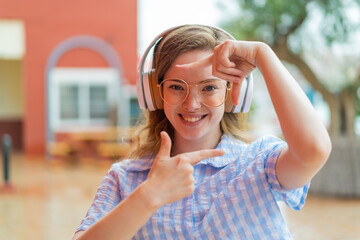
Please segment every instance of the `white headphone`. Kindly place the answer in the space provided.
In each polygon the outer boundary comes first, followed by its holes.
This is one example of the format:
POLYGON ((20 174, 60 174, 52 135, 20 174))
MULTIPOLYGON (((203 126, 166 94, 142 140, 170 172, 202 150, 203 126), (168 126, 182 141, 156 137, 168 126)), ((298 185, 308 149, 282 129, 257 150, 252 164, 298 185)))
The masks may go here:
MULTIPOLYGON (((138 68, 138 75, 136 84, 137 86, 137 92, 138 100, 140 108, 145 110, 154 111, 158 109, 163 109, 163 101, 160 96, 159 90, 157 86, 158 82, 158 79, 155 79, 154 75, 155 69, 151 69, 150 71, 144 71, 146 59, 152 48, 165 36, 172 31, 179 28, 188 25, 181 25, 166 30, 159 34, 150 44, 145 51, 140 61, 138 68)), ((249 111, 252 99, 253 93, 253 78, 251 73, 243 80, 241 88, 239 103, 238 105, 233 105, 230 97, 228 97, 225 103, 225 112, 230 112, 237 113, 239 112, 246 113, 249 111)), ((197 26, 203 26, 215 30, 223 32, 231 38, 235 39, 231 34, 220 28, 211 26, 201 25, 194 25, 197 26)))

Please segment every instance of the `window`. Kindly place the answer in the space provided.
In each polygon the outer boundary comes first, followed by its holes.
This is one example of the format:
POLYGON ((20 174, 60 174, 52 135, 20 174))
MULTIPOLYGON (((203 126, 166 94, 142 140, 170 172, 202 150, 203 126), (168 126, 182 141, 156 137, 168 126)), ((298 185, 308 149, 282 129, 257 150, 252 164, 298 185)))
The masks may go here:
POLYGON ((140 117, 142 114, 141 110, 138 103, 137 97, 133 97, 131 98, 130 99, 130 125, 133 126, 137 125, 140 119, 140 117))
POLYGON ((109 115, 109 108, 107 98, 108 94, 107 93, 108 89, 104 86, 98 85, 100 86, 90 86, 89 89, 90 96, 89 97, 90 105, 89 103, 90 119, 106 119, 109 115))
POLYGON ((65 85, 65 84, 60 86, 60 119, 64 120, 69 119, 78 119, 79 117, 79 106, 78 102, 79 98, 79 86, 75 85, 65 85))
POLYGON ((134 126, 138 124, 142 116, 142 111, 139 106, 137 97, 136 88, 135 86, 131 85, 124 85, 122 88, 122 94, 123 98, 122 103, 119 108, 118 118, 120 119, 120 125, 125 126, 134 126))
POLYGON ((49 83, 50 125, 52 129, 64 131, 74 129, 79 129, 93 127, 101 127, 108 126, 115 123, 112 118, 114 109, 118 108, 120 90, 118 80, 117 71, 109 68, 54 68, 51 73, 49 83))

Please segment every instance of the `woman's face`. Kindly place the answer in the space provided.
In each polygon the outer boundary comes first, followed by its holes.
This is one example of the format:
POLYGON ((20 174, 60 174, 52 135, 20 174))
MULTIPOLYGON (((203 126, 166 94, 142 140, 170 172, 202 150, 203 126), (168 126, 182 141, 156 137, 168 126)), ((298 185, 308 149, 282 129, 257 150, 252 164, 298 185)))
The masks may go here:
MULTIPOLYGON (((216 140, 221 136, 220 123, 224 113, 224 103, 216 107, 210 107, 203 103, 205 98, 199 96, 199 91, 203 91, 201 89, 197 91, 198 87, 189 87, 189 93, 183 102, 174 103, 170 104, 164 101, 164 110, 167 118, 168 118, 175 130, 175 140, 180 138, 183 140, 191 141, 196 140, 205 140, 206 143, 209 139, 216 140)), ((173 63, 165 75, 163 79, 181 79, 190 85, 195 85, 210 79, 218 79, 212 75, 212 67, 210 66, 199 69, 186 69, 175 66, 198 61, 212 54, 210 51, 198 50, 193 50, 179 55, 173 63)), ((178 90, 179 86, 175 86, 175 90, 178 90)), ((210 90, 212 88, 206 88, 206 91, 210 90)), ((171 93, 168 97, 172 97, 171 93)))

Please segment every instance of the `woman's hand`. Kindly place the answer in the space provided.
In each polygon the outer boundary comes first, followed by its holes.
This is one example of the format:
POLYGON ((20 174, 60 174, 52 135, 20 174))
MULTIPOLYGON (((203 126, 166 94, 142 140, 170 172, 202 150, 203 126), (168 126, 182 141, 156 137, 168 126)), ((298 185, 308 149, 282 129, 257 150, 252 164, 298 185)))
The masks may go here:
POLYGON ((191 194, 194 190, 194 181, 193 174, 194 166, 200 161, 204 159, 223 155, 225 151, 214 149, 203 150, 181 154, 170 158, 171 146, 171 140, 169 136, 166 132, 161 132, 161 144, 160 149, 154 162, 147 179, 143 185, 150 196, 152 202, 151 205, 154 206, 159 207, 165 204, 177 201, 191 194))
POLYGON ((216 77, 233 83, 232 100, 233 104, 237 106, 240 95, 240 90, 243 79, 247 76, 256 68, 257 64, 257 56, 260 46, 265 44, 260 42, 240 41, 232 40, 228 40, 221 44, 216 47, 211 55, 197 62, 181 65, 176 65, 184 70, 192 70, 206 67, 212 64, 212 74, 216 77))

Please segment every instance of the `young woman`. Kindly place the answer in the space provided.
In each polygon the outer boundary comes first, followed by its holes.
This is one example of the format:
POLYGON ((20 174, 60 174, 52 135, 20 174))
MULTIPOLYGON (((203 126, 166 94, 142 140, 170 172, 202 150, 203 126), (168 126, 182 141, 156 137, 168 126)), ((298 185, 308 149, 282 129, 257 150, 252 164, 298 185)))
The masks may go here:
POLYGON ((325 163, 331 151, 331 143, 327 132, 304 93, 270 48, 265 43, 237 41, 221 30, 210 26, 184 25, 173 29, 157 42, 153 56, 153 76, 156 80, 163 106, 154 111, 148 111, 147 122, 142 131, 138 148, 131 159, 115 163, 106 175, 86 216, 77 230, 74 239, 275 239, 292 239, 276 202, 283 201, 291 208, 297 210, 302 209, 308 190, 309 182, 325 163), (243 80, 256 66, 263 76, 282 129, 284 141, 269 134, 251 142, 246 139, 244 131, 240 129, 243 113, 226 112, 227 98, 237 105, 243 80))

